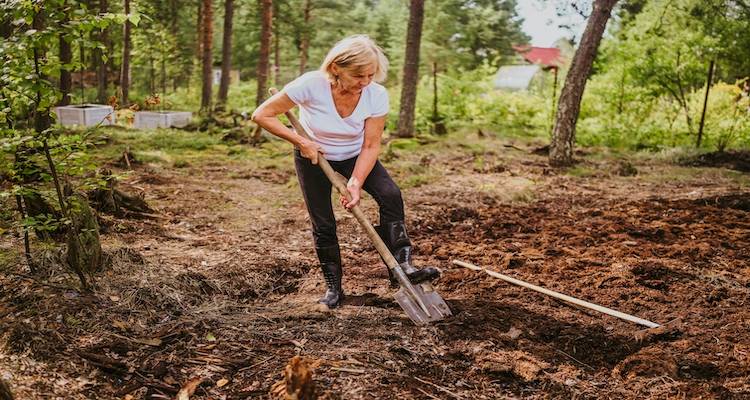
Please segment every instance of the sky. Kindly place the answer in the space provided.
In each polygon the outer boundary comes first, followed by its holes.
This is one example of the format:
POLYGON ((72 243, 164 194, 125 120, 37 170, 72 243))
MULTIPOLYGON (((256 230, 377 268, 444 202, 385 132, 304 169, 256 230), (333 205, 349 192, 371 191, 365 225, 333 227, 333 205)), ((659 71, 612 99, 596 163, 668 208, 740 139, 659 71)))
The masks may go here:
POLYGON ((569 30, 559 28, 558 25, 563 22, 567 23, 574 22, 574 30, 576 34, 576 42, 580 37, 585 25, 584 20, 578 16, 566 17, 561 17, 557 16, 554 2, 550 1, 528 0, 519 0, 517 10, 519 14, 524 20, 522 27, 523 31, 531 37, 531 42, 533 46, 546 47, 551 47, 556 40, 563 37, 570 38, 572 35, 569 30))

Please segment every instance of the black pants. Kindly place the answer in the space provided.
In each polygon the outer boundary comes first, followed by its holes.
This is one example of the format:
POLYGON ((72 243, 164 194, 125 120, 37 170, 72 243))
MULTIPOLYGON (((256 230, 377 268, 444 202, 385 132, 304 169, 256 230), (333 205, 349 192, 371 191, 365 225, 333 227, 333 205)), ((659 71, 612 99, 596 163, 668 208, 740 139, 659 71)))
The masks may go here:
MULTIPOLYGON (((312 223, 314 242, 317 248, 332 246, 338 244, 334 214, 331 201, 332 185, 319 166, 312 164, 310 160, 301 156, 299 151, 295 149, 295 166, 298 178, 312 223)), ((379 206, 380 224, 404 220, 404 209, 401 191, 380 162, 376 161, 375 165, 363 184, 363 189, 373 197, 379 206)), ((347 178, 350 178, 356 163, 357 156, 347 160, 339 161, 328 161, 332 168, 347 178)))

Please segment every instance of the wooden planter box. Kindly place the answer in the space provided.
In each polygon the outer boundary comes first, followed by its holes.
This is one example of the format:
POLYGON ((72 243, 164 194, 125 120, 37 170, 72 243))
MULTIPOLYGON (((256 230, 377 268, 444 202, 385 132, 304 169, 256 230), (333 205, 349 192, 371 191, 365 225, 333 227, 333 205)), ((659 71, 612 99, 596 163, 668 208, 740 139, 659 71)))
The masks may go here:
POLYGON ((96 104, 85 104, 81 105, 74 105, 55 107, 54 109, 59 123, 64 126, 68 126, 77 125, 81 126, 112 125, 115 123, 115 114, 112 106, 96 104))
POLYGON ((134 122, 134 127, 140 129, 150 129, 176 127, 180 128, 190 124, 192 117, 192 112, 164 111, 139 111, 135 113, 134 122))

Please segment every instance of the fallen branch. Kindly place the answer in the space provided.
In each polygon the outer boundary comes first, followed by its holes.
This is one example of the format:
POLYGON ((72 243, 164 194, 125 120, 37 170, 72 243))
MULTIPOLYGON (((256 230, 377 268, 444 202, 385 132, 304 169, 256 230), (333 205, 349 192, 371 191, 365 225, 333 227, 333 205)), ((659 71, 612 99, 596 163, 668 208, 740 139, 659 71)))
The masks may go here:
POLYGON ((82 358, 86 360, 91 364, 99 368, 108 372, 119 373, 126 373, 128 370, 128 366, 123 362, 116 360, 110 358, 106 356, 98 354, 79 351, 81 352, 76 353, 82 358))
POLYGON ((74 291, 80 293, 80 290, 72 286, 68 287, 44 282, 35 277, 24 274, 19 273, 9 272, 8 275, 16 276, 16 277, 28 280, 40 285, 56 289, 68 291, 74 291))

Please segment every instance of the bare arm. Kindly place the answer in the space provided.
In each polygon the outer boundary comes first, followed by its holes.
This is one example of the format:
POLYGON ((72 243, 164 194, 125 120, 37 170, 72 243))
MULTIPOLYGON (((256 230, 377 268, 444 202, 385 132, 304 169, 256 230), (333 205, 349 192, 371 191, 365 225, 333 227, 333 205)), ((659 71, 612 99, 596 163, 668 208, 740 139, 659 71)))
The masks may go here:
POLYGON ((364 141, 361 152, 358 157, 351 177, 347 184, 347 188, 353 198, 349 203, 342 197, 342 204, 348 209, 352 208, 359 202, 361 195, 361 190, 364 182, 374 166, 379 154, 380 148, 380 144, 386 120, 386 116, 368 118, 365 122, 364 135, 364 141))
POLYGON ((274 95, 268 99, 255 110, 252 115, 252 120, 271 133, 281 138, 286 140, 299 148, 302 155, 311 160, 312 164, 317 164, 318 153, 322 150, 319 145, 297 134, 282 124, 278 117, 294 107, 295 103, 283 91, 274 95))

